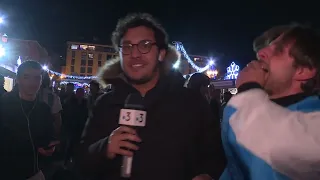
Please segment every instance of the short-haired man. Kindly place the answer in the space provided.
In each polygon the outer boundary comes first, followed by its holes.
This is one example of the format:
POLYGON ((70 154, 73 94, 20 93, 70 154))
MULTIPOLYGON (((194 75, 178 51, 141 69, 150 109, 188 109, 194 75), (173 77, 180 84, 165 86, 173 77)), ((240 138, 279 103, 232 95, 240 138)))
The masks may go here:
POLYGON ((120 180, 120 173, 122 156, 134 156, 132 170, 131 179, 148 180, 182 180, 186 179, 203 180, 217 178, 225 166, 221 161, 224 157, 220 143, 220 133, 219 126, 213 128, 209 105, 200 93, 191 91, 183 87, 185 80, 172 71, 173 64, 178 58, 175 48, 169 46, 167 35, 162 26, 158 23, 148 14, 132 14, 119 21, 112 38, 114 46, 119 53, 119 58, 108 62, 102 71, 102 80, 113 85, 114 90, 100 97, 97 101, 93 111, 93 115, 89 120, 84 132, 84 136, 81 146, 81 163, 83 170, 93 175, 97 179, 120 180), (119 126, 118 121, 120 109, 123 108, 128 95, 138 96, 147 112, 146 127, 137 130, 124 126, 119 126))
POLYGON ((279 180, 286 179, 320 179, 320 144, 318 140, 320 136, 319 130, 320 122, 320 99, 314 90, 319 82, 320 62, 320 36, 314 29, 298 25, 293 26, 282 26, 282 30, 277 31, 268 31, 264 36, 266 42, 264 46, 258 48, 257 55, 259 61, 252 61, 240 73, 236 83, 239 93, 230 100, 224 112, 224 117, 222 125, 223 141, 225 152, 228 159, 228 165, 220 180, 239 179, 279 180))
POLYGON ((5 94, 0 101, 0 142, 1 146, 0 155, 0 163, 1 165, 0 172, 2 179, 29 179, 42 180, 44 177, 38 166, 38 154, 49 156, 54 152, 54 146, 58 143, 53 141, 53 122, 49 105, 37 100, 37 92, 40 88, 42 67, 38 62, 32 61, 27 61, 18 66, 17 77, 17 82, 19 86, 18 93, 12 92, 5 94))

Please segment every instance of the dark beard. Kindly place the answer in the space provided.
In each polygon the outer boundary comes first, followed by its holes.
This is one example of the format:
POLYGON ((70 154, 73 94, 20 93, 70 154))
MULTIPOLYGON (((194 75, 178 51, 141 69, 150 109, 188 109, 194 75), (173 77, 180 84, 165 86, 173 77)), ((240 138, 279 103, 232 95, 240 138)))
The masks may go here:
MULTIPOLYGON (((124 71, 124 75, 127 80, 129 84, 140 85, 148 83, 151 79, 152 81, 153 75, 149 77, 144 77, 140 79, 136 80, 138 79, 134 79, 130 78, 124 71)), ((160 65, 159 60, 158 62, 153 70, 153 73, 157 72, 158 70, 159 72, 159 63, 160 65)))
POLYGON ((124 73, 124 75, 129 84, 133 84, 138 85, 144 84, 150 81, 151 79, 151 77, 148 77, 136 80, 137 79, 133 79, 126 75, 128 74, 124 73))

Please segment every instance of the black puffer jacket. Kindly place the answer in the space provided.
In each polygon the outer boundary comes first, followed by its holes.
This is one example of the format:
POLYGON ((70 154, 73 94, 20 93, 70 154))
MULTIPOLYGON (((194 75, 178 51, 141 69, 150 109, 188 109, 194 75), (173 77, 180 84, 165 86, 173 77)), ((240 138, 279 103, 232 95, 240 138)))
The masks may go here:
POLYGON ((37 168, 38 158, 38 148, 48 146, 50 141, 54 139, 53 120, 49 106, 43 102, 37 101, 31 102, 23 100, 20 100, 18 93, 14 92, 4 94, 4 96, 0 98, 0 142, 1 146, 0 151, 0 162, 1 166, 0 171, 1 176, 5 179, 26 179, 32 176, 40 170, 37 168), (23 111, 23 109, 28 116, 30 117, 27 119, 23 111), (29 129, 28 126, 28 120, 29 119, 29 129))
MULTIPOLYGON (((131 180, 182 180, 191 179, 197 175, 202 174, 210 174, 213 178, 218 179, 225 166, 224 156, 221 143, 219 123, 214 123, 209 105, 201 95, 193 92, 183 87, 184 79, 174 73, 168 71, 161 76, 157 85, 144 96, 143 102, 147 112, 147 123, 146 127, 139 129, 138 133, 143 142, 139 144, 139 150, 135 152, 133 163, 132 176, 131 180)), ((106 159, 106 147, 110 133, 118 127, 120 109, 124 107, 125 100, 130 93, 139 93, 122 78, 119 60, 115 60, 114 64, 110 63, 105 66, 102 75, 102 79, 108 83, 112 83, 114 89, 110 92, 102 96, 98 99, 94 108, 92 117, 90 117, 84 131, 77 162, 81 168, 83 173, 98 180, 120 180, 121 155, 112 160, 106 159)))

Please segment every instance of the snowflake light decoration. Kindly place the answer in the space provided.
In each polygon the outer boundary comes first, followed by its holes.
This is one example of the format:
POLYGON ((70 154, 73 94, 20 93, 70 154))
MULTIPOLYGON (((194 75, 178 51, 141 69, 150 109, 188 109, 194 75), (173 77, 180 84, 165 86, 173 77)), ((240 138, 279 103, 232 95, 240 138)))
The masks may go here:
POLYGON ((240 67, 233 62, 232 62, 228 68, 227 66, 227 74, 225 78, 226 79, 237 79, 238 74, 240 70, 240 67))

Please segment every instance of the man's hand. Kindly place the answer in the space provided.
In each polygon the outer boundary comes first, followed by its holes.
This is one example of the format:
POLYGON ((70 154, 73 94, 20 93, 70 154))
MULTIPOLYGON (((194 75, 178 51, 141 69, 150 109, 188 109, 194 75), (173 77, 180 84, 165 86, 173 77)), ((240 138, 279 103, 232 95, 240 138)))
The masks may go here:
POLYGON ((202 175, 199 175, 193 178, 192 180, 213 180, 209 175, 205 174, 200 174, 202 175))
POLYGON ((38 148, 38 151, 41 155, 46 156, 50 156, 54 153, 55 149, 55 146, 61 143, 59 142, 61 141, 53 141, 51 142, 50 142, 48 146, 44 148, 38 148))
POLYGON ((267 64, 261 61, 258 61, 254 60, 256 61, 251 61, 239 74, 236 81, 236 87, 238 88, 242 85, 246 83, 253 82, 260 84, 263 88, 265 84, 269 74, 269 68, 267 64))
POLYGON ((137 135, 136 130, 133 129, 129 127, 123 126, 122 126, 113 131, 109 137, 109 139, 107 147, 107 156, 109 159, 113 159, 116 155, 131 156, 133 156, 133 152, 129 150, 138 150, 138 146, 128 141, 139 142, 141 142, 141 140, 137 135))

